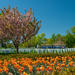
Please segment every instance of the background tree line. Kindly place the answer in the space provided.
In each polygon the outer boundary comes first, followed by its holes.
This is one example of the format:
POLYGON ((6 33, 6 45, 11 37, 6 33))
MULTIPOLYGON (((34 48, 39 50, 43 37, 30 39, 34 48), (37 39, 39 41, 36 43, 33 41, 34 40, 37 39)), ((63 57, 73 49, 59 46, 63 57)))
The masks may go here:
MULTIPOLYGON (((45 33, 37 34, 37 35, 32 37, 31 39, 26 42, 22 43, 19 44, 19 48, 28 48, 32 47, 36 48, 38 45, 39 47, 43 44, 46 44, 51 45, 56 42, 59 41, 63 41, 65 43, 66 47, 71 48, 75 47, 75 26, 73 26, 70 30, 66 31, 66 35, 56 34, 52 34, 50 38, 46 38, 46 37, 45 33)), ((6 46, 5 43, 3 43, 2 39, 1 41, 1 46, 3 47, 10 48, 14 48, 13 44, 11 43, 10 43, 9 39, 6 43, 6 46)))

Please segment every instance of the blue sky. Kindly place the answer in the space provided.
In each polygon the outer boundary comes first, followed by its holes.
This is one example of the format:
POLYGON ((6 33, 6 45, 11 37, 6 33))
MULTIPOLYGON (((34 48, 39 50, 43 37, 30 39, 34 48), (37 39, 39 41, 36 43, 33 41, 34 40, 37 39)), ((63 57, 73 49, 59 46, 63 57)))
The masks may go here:
POLYGON ((38 20, 39 19, 42 20, 42 26, 38 33, 38 34, 43 33, 47 34, 46 35, 46 37, 51 37, 51 36, 54 32, 55 34, 60 33, 63 35, 65 35, 66 30, 70 29, 71 27, 75 25, 75 0, 0 0, 0 8, 4 7, 8 7, 9 4, 10 6, 12 7, 10 8, 15 7, 17 6, 20 12, 23 13, 24 13, 24 9, 25 7, 28 11, 29 8, 33 8, 32 9, 34 13, 34 16, 36 16, 38 20))

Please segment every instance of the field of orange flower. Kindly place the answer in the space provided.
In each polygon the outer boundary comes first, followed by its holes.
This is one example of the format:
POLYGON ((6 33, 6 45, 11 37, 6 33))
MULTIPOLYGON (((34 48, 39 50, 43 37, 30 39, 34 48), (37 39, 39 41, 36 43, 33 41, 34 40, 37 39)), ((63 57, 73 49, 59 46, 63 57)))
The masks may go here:
POLYGON ((66 57, 56 56, 58 57, 53 58, 55 57, 39 57, 38 59, 36 56, 34 61, 32 58, 10 58, 9 60, 5 59, 4 60, 0 60, 0 75, 75 75, 75 56, 70 57, 66 57))

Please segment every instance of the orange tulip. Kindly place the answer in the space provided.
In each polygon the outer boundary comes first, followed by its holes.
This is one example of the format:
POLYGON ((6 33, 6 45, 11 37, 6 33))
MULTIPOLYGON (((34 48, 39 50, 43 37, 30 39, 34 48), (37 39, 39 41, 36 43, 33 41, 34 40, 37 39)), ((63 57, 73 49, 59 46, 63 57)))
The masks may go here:
POLYGON ((8 68, 4 66, 3 69, 7 74, 9 70, 8 68))
POLYGON ((27 64, 25 63, 21 64, 24 66, 27 64))
POLYGON ((64 65, 66 64, 61 64, 62 67, 66 66, 64 65))
POLYGON ((60 71, 62 69, 58 66, 55 68, 60 71))
POLYGON ((47 68, 45 68, 45 71, 47 71, 47 68))
POLYGON ((0 65, 2 63, 1 59, 0 61, 0 65))
POLYGON ((54 64, 51 64, 52 67, 54 67, 54 64))
POLYGON ((57 66, 60 66, 60 63, 58 63, 57 66))
POLYGON ((25 72, 23 72, 23 75, 27 75, 27 73, 25 72))
POLYGON ((24 69, 24 67, 21 67, 22 72, 24 69))
POLYGON ((2 70, 0 67, 0 72, 1 74, 2 70))
POLYGON ((43 65, 42 67, 41 65, 40 70, 43 71, 44 69, 43 65))
POLYGON ((65 66, 68 67, 68 65, 65 66))
POLYGON ((38 71, 40 71, 40 68, 38 67, 35 69, 38 71))
POLYGON ((23 72, 21 71, 23 70, 19 69, 19 73, 23 72))
POLYGON ((49 70, 52 71, 53 71, 53 68, 49 67, 49 70))
POLYGON ((33 69, 32 66, 29 65, 29 70, 31 73, 33 69))

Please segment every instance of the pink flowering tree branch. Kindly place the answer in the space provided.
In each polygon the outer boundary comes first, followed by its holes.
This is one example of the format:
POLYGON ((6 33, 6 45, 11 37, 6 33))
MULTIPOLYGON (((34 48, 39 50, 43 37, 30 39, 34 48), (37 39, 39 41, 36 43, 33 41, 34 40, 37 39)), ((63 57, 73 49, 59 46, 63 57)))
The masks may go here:
POLYGON ((31 8, 30 11, 26 11, 25 9, 25 14, 23 15, 15 8, 10 9, 9 7, 8 9, 4 8, 2 9, 0 9, 2 14, 0 16, 0 39, 3 39, 12 40, 13 43, 17 51, 18 54, 18 48, 19 50, 18 46, 19 48, 19 43, 27 41, 30 39, 31 39, 32 36, 36 35, 41 26, 41 21, 39 20, 38 22, 33 15, 31 8))

